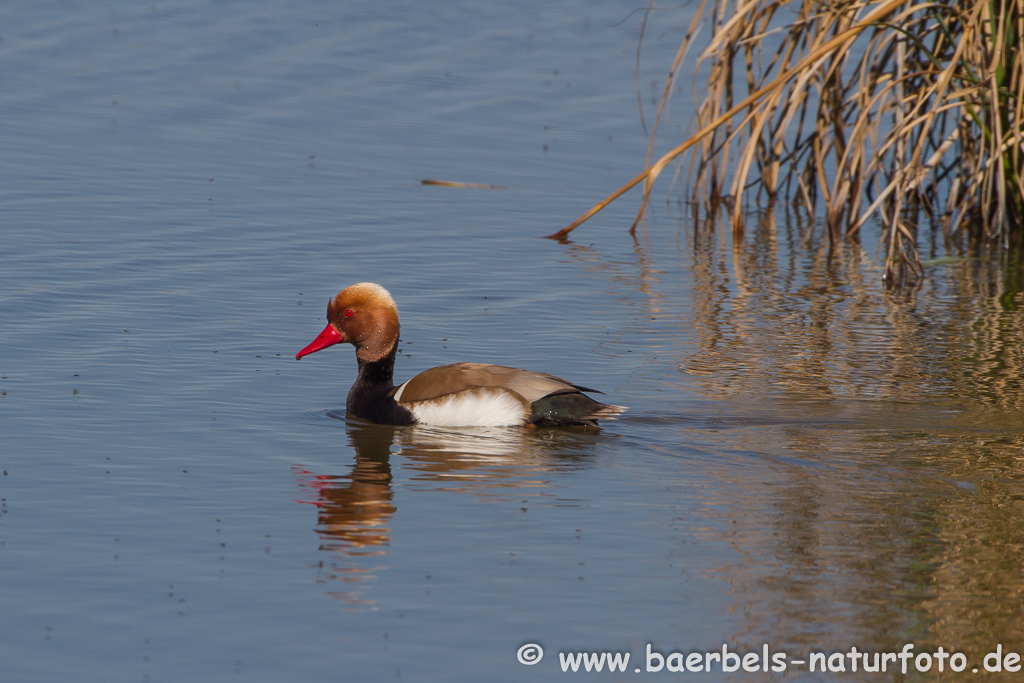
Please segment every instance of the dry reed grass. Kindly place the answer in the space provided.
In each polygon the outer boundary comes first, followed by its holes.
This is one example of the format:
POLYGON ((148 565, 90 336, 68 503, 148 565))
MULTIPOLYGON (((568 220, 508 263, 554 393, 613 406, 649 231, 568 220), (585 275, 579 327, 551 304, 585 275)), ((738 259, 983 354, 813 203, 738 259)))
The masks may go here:
POLYGON ((829 238, 854 237, 873 215, 881 221, 886 257, 885 280, 892 284, 915 278, 922 272, 917 249, 918 225, 923 221, 941 228, 948 249, 972 244, 1009 245, 1024 229, 1024 0, 973 1, 953 4, 900 0, 825 2, 817 0, 702 0, 670 70, 651 133, 646 170, 551 238, 561 238, 633 187, 643 182, 644 196, 632 233, 644 214, 655 181, 666 167, 689 151, 688 188, 693 200, 713 214, 722 203, 731 208, 734 234, 742 235, 743 198, 754 190, 757 198, 793 200, 815 214, 820 201, 829 238), (676 82, 679 65, 704 28, 710 29, 710 42, 697 61, 710 69, 706 89, 697 100, 696 134, 650 164, 655 137, 676 82))

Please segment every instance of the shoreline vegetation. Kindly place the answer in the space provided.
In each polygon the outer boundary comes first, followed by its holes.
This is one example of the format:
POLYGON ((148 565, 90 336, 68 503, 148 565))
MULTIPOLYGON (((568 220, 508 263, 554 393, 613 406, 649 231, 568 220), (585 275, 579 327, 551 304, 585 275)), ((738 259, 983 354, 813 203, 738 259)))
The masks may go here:
MULTIPOLYGON (((915 281, 924 274, 918 248, 919 233, 928 229, 941 235, 947 255, 960 255, 1021 244, 1024 222, 1024 0, 979 1, 945 4, 898 0, 834 2, 815 0, 701 0, 670 68, 650 133, 645 170, 550 238, 560 239, 634 187, 643 184, 643 199, 630 234, 643 219, 655 182, 667 166, 676 164, 693 207, 711 217, 728 210, 735 239, 742 239, 745 200, 787 202, 811 216, 820 215, 830 242, 859 239, 861 228, 872 218, 880 223, 885 259, 883 281, 891 287, 915 281), (707 69, 707 83, 696 82, 694 135, 652 162, 657 131, 667 112, 683 58, 709 30, 710 42, 697 59, 697 70, 707 69)), ((644 28, 654 7, 652 0, 644 17, 644 28)))

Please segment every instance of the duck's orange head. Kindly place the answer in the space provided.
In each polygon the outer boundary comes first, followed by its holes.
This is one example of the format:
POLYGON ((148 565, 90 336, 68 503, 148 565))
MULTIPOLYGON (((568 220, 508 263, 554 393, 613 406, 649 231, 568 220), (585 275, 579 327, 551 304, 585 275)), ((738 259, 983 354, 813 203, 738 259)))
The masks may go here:
POLYGON ((296 354, 296 359, 342 342, 350 343, 356 347, 357 357, 367 361, 379 360, 389 353, 397 341, 400 328, 397 307, 389 292, 377 283, 362 282, 351 286, 341 291, 328 303, 327 314, 328 324, 315 340, 296 354))

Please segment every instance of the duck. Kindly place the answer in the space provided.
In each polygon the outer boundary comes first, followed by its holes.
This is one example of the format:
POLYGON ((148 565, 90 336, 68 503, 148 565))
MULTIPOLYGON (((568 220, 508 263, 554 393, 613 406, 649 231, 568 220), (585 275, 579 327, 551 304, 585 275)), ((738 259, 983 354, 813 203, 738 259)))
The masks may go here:
POLYGON ((361 282, 344 289, 330 300, 327 309, 327 325, 311 343, 296 353, 296 360, 339 343, 354 345, 359 372, 347 396, 346 409, 351 416, 374 423, 390 425, 426 425, 439 427, 516 426, 535 427, 598 426, 597 420, 612 418, 625 411, 626 407, 601 403, 585 394, 602 392, 578 385, 550 374, 493 364, 462 362, 427 369, 396 387, 393 379, 400 329, 397 305, 389 292, 377 283, 361 282))

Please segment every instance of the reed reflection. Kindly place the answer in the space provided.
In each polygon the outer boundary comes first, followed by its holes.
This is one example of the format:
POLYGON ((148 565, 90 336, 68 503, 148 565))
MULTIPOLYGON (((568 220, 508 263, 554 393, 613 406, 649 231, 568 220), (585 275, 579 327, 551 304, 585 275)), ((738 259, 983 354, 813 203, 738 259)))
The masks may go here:
POLYGON ((558 500, 552 475, 590 465, 590 441, 601 436, 596 428, 528 430, 499 428, 445 429, 382 426, 345 418, 343 411, 330 412, 329 417, 343 421, 355 461, 346 475, 314 473, 299 467, 294 468, 298 483, 307 495, 302 501, 318 507, 316 531, 322 541, 319 549, 331 555, 324 563, 320 582, 340 582, 346 588, 328 593, 356 610, 373 606, 374 600, 366 597, 366 582, 388 568, 384 561, 391 547, 394 518, 397 514, 394 462, 405 472, 399 489, 412 491, 428 489, 467 493, 489 500, 521 500, 530 496, 543 506, 545 499, 558 500))
POLYGON ((880 285, 882 266, 853 242, 832 242, 799 216, 778 225, 774 211, 764 211, 743 243, 734 244, 714 219, 705 219, 694 229, 693 266, 694 328, 698 334, 697 351, 678 364, 681 372, 698 379, 707 396, 746 396, 768 392, 782 400, 817 404, 854 399, 955 403, 975 400, 1001 408, 1021 408, 1024 319, 1014 311, 1023 301, 1019 274, 1010 267, 1019 254, 1003 263, 991 260, 935 259, 944 265, 929 270, 929 279, 916 289, 886 293, 880 285))
MULTIPOLYGON (((680 494, 706 503, 708 537, 736 551, 741 560, 724 560, 715 573, 739 599, 743 618, 732 642, 847 651, 852 645, 883 651, 905 643, 961 648, 980 657, 1001 640, 1018 637, 1024 587, 1024 547, 1019 538, 1024 522, 1024 282, 1020 248, 992 258, 947 258, 937 249, 926 262, 929 277, 916 289, 886 292, 881 284, 881 264, 854 241, 831 241, 818 224, 798 215, 777 221, 777 214, 768 210, 749 223, 745 239, 734 243, 729 227, 711 219, 679 219, 679 240, 651 231, 636 247, 636 258, 628 265, 574 245, 568 253, 604 279, 635 313, 623 336, 633 348, 649 341, 657 361, 634 378, 651 386, 651 406, 662 412, 692 405, 712 417, 702 429, 699 416, 688 419, 686 434, 667 435, 672 421, 662 420, 656 438, 708 446, 717 486, 697 491, 680 483, 680 494), (701 402, 682 403, 695 394, 701 402)), ((692 550, 689 546, 678 549, 680 565, 692 550)))
POLYGON ((742 244, 734 244, 713 225, 699 226, 693 251, 696 351, 679 362, 679 370, 709 398, 729 401, 738 412, 757 412, 768 398, 772 410, 790 419, 802 415, 809 423, 733 431, 728 437, 731 447, 789 454, 830 467, 826 470, 796 466, 772 471, 756 484, 740 470, 726 470, 724 484, 736 491, 759 490, 761 501, 730 496, 731 515, 750 522, 730 531, 730 541, 766 565, 724 567, 731 583, 770 588, 738 638, 780 636, 805 647, 846 648, 855 643, 882 650, 908 642, 964 648, 979 655, 1016 630, 1023 584, 1024 551, 1016 538, 1024 520, 1024 495, 1024 432, 1021 421, 1024 320, 1008 302, 1020 302, 1020 285, 998 260, 951 260, 917 289, 887 294, 880 285, 880 267, 853 242, 835 242, 796 220, 777 225, 774 212, 765 212, 742 244), (849 422, 814 426, 810 421, 831 415, 849 422), (783 629, 768 623, 785 614, 783 629))

